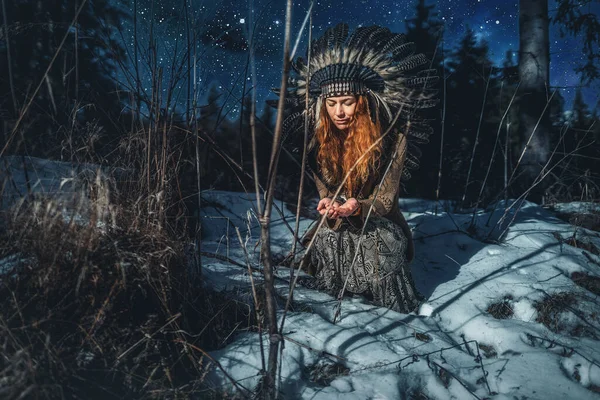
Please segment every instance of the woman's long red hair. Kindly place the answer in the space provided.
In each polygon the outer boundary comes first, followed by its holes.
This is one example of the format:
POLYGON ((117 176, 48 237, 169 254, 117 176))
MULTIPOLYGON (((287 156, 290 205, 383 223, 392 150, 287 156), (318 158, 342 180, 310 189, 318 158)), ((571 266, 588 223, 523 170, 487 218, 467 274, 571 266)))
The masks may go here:
POLYGON ((381 134, 381 128, 378 119, 374 123, 370 117, 367 99, 363 96, 357 96, 357 104, 353 119, 346 134, 335 127, 327 112, 325 101, 323 103, 318 124, 315 133, 318 144, 317 162, 325 177, 339 184, 356 162, 356 166, 350 175, 344 186, 344 192, 349 197, 354 197, 358 195, 358 191, 367 180, 370 174, 375 171, 382 152, 382 145, 381 141, 370 150, 368 150, 379 138, 381 134), (368 151, 368 154, 359 161, 357 160, 368 151))

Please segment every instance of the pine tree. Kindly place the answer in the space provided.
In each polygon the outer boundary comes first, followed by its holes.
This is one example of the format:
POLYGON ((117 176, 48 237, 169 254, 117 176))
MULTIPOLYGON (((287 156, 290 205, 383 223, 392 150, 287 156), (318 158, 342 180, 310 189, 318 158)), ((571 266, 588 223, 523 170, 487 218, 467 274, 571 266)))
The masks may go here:
MULTIPOLYGON (((431 68, 437 70, 437 74, 440 78, 434 88, 441 94, 443 90, 442 68, 443 56, 441 46, 444 24, 438 17, 438 13, 435 9, 435 5, 426 5, 424 0, 417 0, 414 17, 405 21, 407 42, 415 43, 416 52, 425 54, 431 61, 431 68)), ((404 189, 407 195, 428 198, 433 198, 435 194, 439 162, 441 126, 441 106, 420 111, 420 117, 426 119, 433 130, 429 143, 420 145, 422 153, 418 169, 410 171, 412 178, 404 183, 404 189)))
POLYGON ((506 51, 504 60, 502 66, 500 78, 505 84, 515 87, 519 80, 518 73, 518 66, 514 60, 514 50, 510 49, 506 51))
POLYGON ((407 41, 415 43, 417 52, 425 54, 428 58, 433 60, 433 65, 438 67, 441 63, 441 54, 438 50, 438 45, 441 40, 444 24, 438 18, 438 12, 434 11, 436 5, 425 5, 425 0, 418 0, 416 7, 416 16, 405 21, 407 41))
POLYGON ((575 94, 571 111, 568 122, 569 128, 565 136, 565 147, 567 151, 576 152, 571 163, 577 171, 576 173, 581 173, 581 168, 586 169, 586 162, 580 156, 587 152, 585 147, 591 145, 590 140, 593 136, 589 131, 592 120, 591 114, 587 105, 584 101, 581 88, 577 87, 575 94))
POLYGON ((209 89, 207 97, 206 104, 201 109, 200 113, 199 124, 202 128, 204 130, 210 134, 214 135, 216 129, 221 108, 220 100, 221 94, 215 85, 212 85, 209 89))
POLYGON ((447 88, 446 113, 446 142, 444 152, 444 172, 443 180, 446 184, 445 196, 457 198, 461 197, 468 179, 469 197, 473 200, 479 191, 482 179, 489 163, 496 132, 494 121, 494 108, 498 109, 493 100, 496 96, 498 68, 494 68, 488 54, 488 44, 483 40, 478 42, 472 29, 468 27, 464 36, 446 64, 447 88), (481 124, 480 119, 484 98, 486 99, 481 124), (474 146, 477 146, 473 163, 471 161, 474 146), (475 141, 479 130, 478 142, 475 141))
POLYGON ((584 129, 590 122, 590 113, 588 105, 584 101, 581 87, 577 86, 575 94, 572 109, 572 113, 570 118, 571 126, 573 126, 584 129))
POLYGON ((582 91, 579 86, 576 91, 571 109, 567 115, 565 122, 568 128, 558 145, 559 151, 556 160, 560 162, 551 178, 548 191, 554 200, 561 201, 569 201, 577 199, 596 200, 600 195, 600 190, 598 186, 600 175, 597 171, 596 161, 600 154, 598 143, 598 131, 593 128, 599 122, 595 113, 591 113, 583 98, 582 91))
POLYGON ((591 3, 597 3, 597 0, 557 0, 558 7, 552 23, 559 25, 561 37, 564 37, 568 33, 583 38, 583 54, 586 60, 585 63, 576 66, 575 71, 581 74, 582 79, 585 84, 589 84, 593 81, 600 79, 600 51, 597 49, 600 44, 600 37, 597 32, 600 32, 600 16, 590 8, 591 3))

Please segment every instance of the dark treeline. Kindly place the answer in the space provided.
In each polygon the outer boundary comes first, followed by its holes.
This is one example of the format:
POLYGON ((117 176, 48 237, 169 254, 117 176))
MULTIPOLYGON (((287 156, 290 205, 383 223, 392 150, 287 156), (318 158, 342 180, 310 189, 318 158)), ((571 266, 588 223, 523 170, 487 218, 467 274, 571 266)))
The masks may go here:
MULTIPOLYGON (((490 58, 488 44, 483 40, 477 40, 473 31, 469 26, 459 43, 439 43, 440 33, 443 27, 433 6, 426 6, 424 0, 418 0, 415 17, 406 24, 407 37, 416 43, 418 51, 429 55, 441 78, 438 87, 442 107, 428 115, 435 132, 428 145, 424 147, 420 168, 406 184, 407 196, 433 198, 437 187, 440 153, 442 149, 440 198, 459 200, 466 207, 476 204, 484 205, 499 198, 520 196, 523 188, 514 185, 505 190, 505 183, 510 179, 525 144, 519 136, 519 92, 515 95, 519 82, 517 49, 507 49, 502 66, 494 65, 490 58)), ((591 112, 583 100, 581 88, 577 88, 574 104, 566 104, 559 90, 554 94, 548 108, 551 122, 550 147, 555 152, 547 168, 550 172, 547 176, 545 200, 554 201, 577 199, 598 199, 600 181, 594 165, 600 155, 600 133, 597 110, 591 112)))

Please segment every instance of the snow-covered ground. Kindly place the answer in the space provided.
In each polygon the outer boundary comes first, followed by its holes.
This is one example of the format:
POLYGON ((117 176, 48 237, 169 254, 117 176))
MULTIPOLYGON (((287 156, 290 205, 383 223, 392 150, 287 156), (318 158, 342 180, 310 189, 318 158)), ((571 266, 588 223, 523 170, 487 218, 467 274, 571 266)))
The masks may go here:
MULTIPOLYGON (((524 203, 515 215, 515 206, 505 215, 506 203, 474 215, 449 213, 429 201, 408 199, 400 204, 413 229, 417 252, 412 268, 417 287, 429 299, 418 314, 405 315, 371 305, 360 296, 345 298, 342 303, 340 320, 332 323, 337 301, 327 294, 299 287, 295 290, 293 308, 287 314, 283 335, 285 339, 279 388, 286 399, 550 399, 600 399, 600 312, 599 281, 589 277, 600 277, 600 234, 565 222, 558 215, 531 203, 524 203)), ((253 266, 257 266, 259 229, 256 217, 250 210, 256 199, 253 194, 206 191, 203 196, 203 252, 221 255, 244 265, 245 259, 236 232, 239 228, 253 266)), ((31 192, 65 199, 65 203, 98 176, 93 168, 29 159, 24 167, 20 158, 4 158, 0 170, 4 182, 3 207, 16 203, 27 192, 25 181, 29 179, 31 192)), ((237 335, 228 346, 211 354, 228 374, 244 388, 253 389, 259 381, 261 365, 260 339, 257 333, 245 332, 237 335)), ((214 257, 203 257, 203 274, 206 284, 217 290, 225 290, 251 305, 250 277, 246 269, 214 257)), ((290 251, 295 216, 286 205, 277 200, 272 215, 272 251, 276 260, 282 260, 290 251)), ((572 203, 556 206, 556 213, 598 212, 597 205, 572 203)), ((287 296, 289 270, 279 266, 277 285, 282 310, 287 296)), ((207 378, 214 387, 230 391, 231 381, 216 367, 207 378)), ((0 273, 9 273, 14 259, 4 259, 0 273)), ((314 221, 302 218, 299 229, 304 232, 314 221)), ((254 273, 255 282, 260 282, 260 273, 254 273)))
MULTIPOLYGON (((600 276, 600 259, 594 250, 600 248, 600 234, 564 222, 548 211, 532 203, 524 203, 516 215, 512 209, 496 227, 505 212, 505 204, 499 204, 496 209, 467 215, 433 212, 435 204, 426 200, 401 200, 401 207, 413 228, 417 252, 412 268, 417 287, 429 299, 418 314, 405 315, 372 305, 360 297, 348 297, 342 302, 341 319, 334 324, 333 319, 337 301, 329 295, 301 287, 295 289, 293 311, 288 312, 283 333, 285 337, 280 387, 285 399, 471 399, 600 399, 600 297, 574 283, 572 277, 600 276), (545 320, 552 330, 540 322, 545 320)), ((256 218, 248 212, 255 198, 251 193, 205 192, 203 251, 218 253, 244 264, 244 256, 235 232, 235 225, 240 229, 255 267, 259 249, 256 245, 260 232, 256 218)), ((245 388, 253 389, 259 381, 261 365, 260 340, 257 333, 242 333, 225 348, 212 353, 229 375, 245 388)), ((246 269, 206 256, 202 261, 207 284, 251 302, 249 274, 246 269)), ((275 210, 272 230, 273 252, 280 260, 290 250, 292 236, 287 225, 294 227, 294 215, 286 206, 276 202, 287 222, 275 210)), ((288 269, 279 267, 277 284, 281 309, 288 291, 288 269)), ((231 382, 216 367, 209 378, 216 387, 229 387, 231 382)), ((301 231, 313 221, 301 220, 301 231)), ((254 273, 255 282, 260 281, 260 274, 254 273)), ((563 205, 561 210, 566 213, 570 207, 563 205)))

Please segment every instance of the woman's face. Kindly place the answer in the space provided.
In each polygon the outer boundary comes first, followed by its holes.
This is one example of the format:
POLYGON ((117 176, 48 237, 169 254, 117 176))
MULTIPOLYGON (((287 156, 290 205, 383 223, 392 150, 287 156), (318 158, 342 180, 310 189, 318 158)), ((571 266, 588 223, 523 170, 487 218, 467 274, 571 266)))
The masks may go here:
POLYGON ((351 95, 349 96, 342 96, 330 97, 325 100, 327 111, 330 118, 336 127, 340 130, 347 130, 349 127, 355 113, 357 104, 357 98, 351 95))

